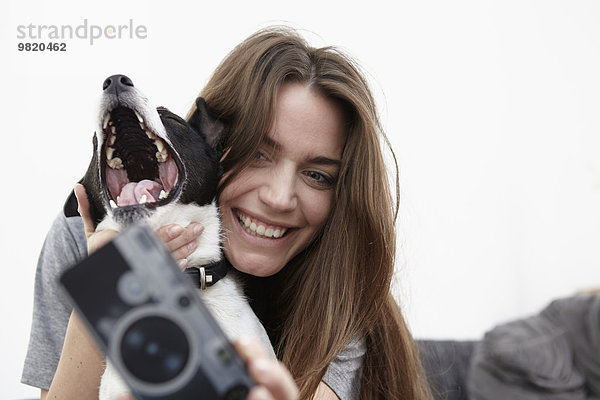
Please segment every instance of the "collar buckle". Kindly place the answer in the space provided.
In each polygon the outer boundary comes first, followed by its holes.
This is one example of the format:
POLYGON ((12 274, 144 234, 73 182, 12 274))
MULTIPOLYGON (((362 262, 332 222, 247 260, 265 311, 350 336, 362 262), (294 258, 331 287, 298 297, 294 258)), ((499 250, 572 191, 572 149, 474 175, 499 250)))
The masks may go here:
POLYGON ((212 274, 207 274, 206 272, 206 268, 202 266, 203 267, 196 267, 199 271, 199 286, 201 290, 205 290, 207 286, 208 283, 209 287, 212 284, 213 278, 212 274))
POLYGON ((184 273, 191 279, 193 284, 199 289, 204 290, 216 283, 222 278, 226 276, 229 266, 229 264, 226 259, 222 258, 218 261, 200 266, 192 266, 185 269, 184 273))

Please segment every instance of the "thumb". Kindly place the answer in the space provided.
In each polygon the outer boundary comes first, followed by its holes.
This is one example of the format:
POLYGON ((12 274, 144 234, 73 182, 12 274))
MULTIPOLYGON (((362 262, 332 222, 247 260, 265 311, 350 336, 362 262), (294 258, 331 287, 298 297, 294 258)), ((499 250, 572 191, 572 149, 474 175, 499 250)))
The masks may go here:
POLYGON ((87 239, 94 233, 95 229, 93 220, 90 213, 90 206, 89 201, 85 187, 81 184, 77 183, 74 188, 74 192, 78 202, 78 211, 82 218, 84 225, 84 229, 87 239))

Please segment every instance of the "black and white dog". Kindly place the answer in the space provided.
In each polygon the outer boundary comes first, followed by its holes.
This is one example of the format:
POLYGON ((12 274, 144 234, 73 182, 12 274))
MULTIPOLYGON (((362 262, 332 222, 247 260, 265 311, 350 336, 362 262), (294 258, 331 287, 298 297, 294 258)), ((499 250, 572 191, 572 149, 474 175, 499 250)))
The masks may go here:
MULTIPOLYGON (((227 274, 221 247, 221 233, 219 213, 215 198, 220 172, 217 141, 225 126, 220 121, 209 115, 203 98, 197 100, 197 109, 189 123, 162 107, 154 108, 126 75, 114 75, 104 81, 97 132, 94 136, 94 154, 86 174, 81 182, 86 189, 90 203, 90 210, 98 231, 108 229, 119 231, 129 224, 145 222, 155 229, 168 224, 178 224, 184 227, 195 221, 204 227, 197 249, 188 258, 188 266, 197 268, 201 296, 230 339, 245 334, 259 337, 269 352, 274 356, 267 334, 248 304, 233 275, 227 274)), ((128 391, 111 364, 107 364, 100 388, 100 399, 111 399, 128 391)), ((77 202, 72 193, 63 210, 67 216, 77 216, 77 202)))

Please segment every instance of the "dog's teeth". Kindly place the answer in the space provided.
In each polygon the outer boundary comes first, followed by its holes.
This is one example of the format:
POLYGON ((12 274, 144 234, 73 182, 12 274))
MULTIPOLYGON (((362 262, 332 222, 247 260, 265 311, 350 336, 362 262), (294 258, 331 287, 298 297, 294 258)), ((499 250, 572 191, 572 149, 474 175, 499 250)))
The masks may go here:
POLYGON ((117 205, 121 206, 120 205, 120 196, 117 196, 117 203, 116 201, 117 205))
POLYGON ((111 199, 109 202, 112 209, 118 208, 117 207, 117 205, 114 200, 111 199))
MULTIPOLYGON (((152 140, 154 140, 156 139, 156 135, 153 133, 147 130, 145 130, 145 132, 148 138, 152 140)), ((140 126, 142 126, 142 129, 145 129, 144 126, 143 127, 141 123, 140 126)))
POLYGON ((136 111, 134 109, 134 112, 140 123, 143 123, 144 121, 140 114, 136 111))
POLYGON ((161 139, 157 138, 154 142, 155 145, 158 151, 157 151, 155 155, 159 163, 160 162, 165 162, 168 158, 168 152, 165 146, 163 141, 161 139))
POLYGON ((112 147, 106 147, 106 151, 105 151, 107 159, 107 161, 111 161, 109 160, 113 159, 113 156, 115 149, 112 147))
POLYGON ((168 154, 167 150, 163 148, 163 149, 156 153, 156 157, 159 162, 165 162, 168 158, 168 154))
POLYGON ((110 113, 107 113, 105 117, 103 123, 103 127, 101 128, 105 129, 108 125, 110 118, 110 113))
POLYGON ((147 200, 147 195, 144 194, 139 200, 139 204, 145 204, 147 200))
POLYGON ((114 134, 116 134, 116 128, 115 126, 111 126, 111 132, 114 134))
POLYGON ((163 190, 162 189, 159 195, 159 199, 164 199, 168 197, 167 193, 163 190))
POLYGON ((108 142, 110 146, 114 145, 116 141, 116 136, 114 135, 110 135, 108 142))
POLYGON ((119 157, 115 157, 107 161, 107 163, 111 168, 116 169, 121 169, 123 168, 123 164, 121 159, 119 157))

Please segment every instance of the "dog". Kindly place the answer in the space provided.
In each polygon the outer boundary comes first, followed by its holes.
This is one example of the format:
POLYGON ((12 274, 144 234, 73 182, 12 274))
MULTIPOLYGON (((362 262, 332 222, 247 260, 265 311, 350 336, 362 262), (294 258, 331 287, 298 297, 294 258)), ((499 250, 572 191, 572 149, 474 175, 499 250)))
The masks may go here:
MULTIPOLYGON (((197 109, 188 122, 163 107, 154 108, 128 77, 123 75, 113 75, 104 80, 97 129, 93 139, 93 156, 86 173, 80 182, 85 186, 90 204, 90 211, 97 231, 109 229, 120 231, 130 224, 145 223, 154 229, 170 224, 188 225, 194 221, 204 227, 197 248, 188 258, 188 271, 196 271, 201 296, 229 338, 233 339, 242 334, 258 337, 271 357, 275 356, 266 332, 247 302, 233 273, 228 274, 221 247, 221 228, 218 208, 215 197, 221 173, 219 163, 220 154, 219 139, 225 128, 223 123, 209 114, 205 101, 200 97, 196 102, 197 109)), ((129 392, 114 368, 108 363, 101 381, 99 399, 108 400, 129 392)), ((78 216, 76 198, 72 192, 64 207, 66 217, 78 216)))

